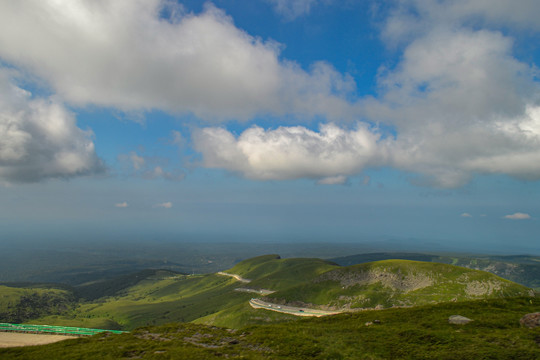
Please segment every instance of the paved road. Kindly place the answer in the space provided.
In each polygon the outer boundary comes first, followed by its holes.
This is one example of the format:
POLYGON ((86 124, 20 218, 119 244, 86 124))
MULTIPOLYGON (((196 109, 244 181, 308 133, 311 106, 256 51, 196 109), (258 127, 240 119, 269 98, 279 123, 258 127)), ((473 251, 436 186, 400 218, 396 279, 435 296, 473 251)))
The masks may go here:
POLYGON ((294 307, 275 304, 257 299, 254 298, 249 301, 250 305, 254 308, 259 309, 259 308, 278 312, 289 314, 297 316, 312 316, 318 317, 338 314, 342 312, 336 311, 329 311, 313 309, 294 307))

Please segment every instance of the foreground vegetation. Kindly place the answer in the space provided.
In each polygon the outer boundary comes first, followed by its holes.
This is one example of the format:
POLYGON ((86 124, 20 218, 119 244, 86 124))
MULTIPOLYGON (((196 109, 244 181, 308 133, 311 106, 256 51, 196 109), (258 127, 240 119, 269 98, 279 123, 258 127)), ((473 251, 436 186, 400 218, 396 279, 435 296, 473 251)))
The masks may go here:
MULTIPOLYGON (((530 329, 520 327, 519 320, 524 314, 539 311, 540 299, 533 297, 522 297, 439 304, 410 308, 364 311, 320 318, 302 319, 266 325, 251 326, 236 330, 193 324, 172 324, 140 328, 128 334, 115 335, 105 334, 36 347, 0 349, 0 359, 24 358, 29 359, 53 358, 58 359, 111 359, 130 358, 163 359, 179 358, 192 359, 244 358, 251 359, 531 359, 540 358, 540 328, 530 329), (448 324, 448 317, 456 314, 471 318, 473 322, 463 325, 448 324)), ((267 310, 256 310, 262 314, 267 310)))

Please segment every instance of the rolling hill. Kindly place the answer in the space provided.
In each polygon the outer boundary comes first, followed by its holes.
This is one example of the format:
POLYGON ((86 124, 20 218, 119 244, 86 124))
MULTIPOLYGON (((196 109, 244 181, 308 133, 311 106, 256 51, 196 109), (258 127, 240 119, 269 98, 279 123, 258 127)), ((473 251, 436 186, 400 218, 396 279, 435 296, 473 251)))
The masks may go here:
POLYGON ((276 292, 265 297, 268 301, 280 304, 289 304, 335 310, 349 310, 371 308, 404 307, 451 301, 462 301, 481 298, 496 298, 518 296, 533 296, 534 292, 530 289, 501 278, 489 273, 445 264, 403 260, 384 260, 330 270, 311 280, 300 285, 276 292))
MULTIPOLYGON (((264 296, 267 301, 282 304, 296 304, 300 306, 345 311, 367 308, 385 308, 395 306, 414 306, 449 301, 532 295, 532 290, 488 273, 445 264, 400 260, 389 260, 344 267, 326 260, 305 258, 294 258, 282 259, 277 255, 266 255, 242 261, 222 274, 186 275, 167 270, 148 270, 101 281, 96 281, 65 289, 41 289, 55 293, 60 292, 71 301, 68 306, 60 307, 43 306, 48 310, 33 312, 21 320, 38 324, 43 324, 131 330, 141 326, 165 324, 171 322, 190 322, 234 328, 278 322, 289 322, 297 319, 293 315, 254 309, 248 304, 251 298, 264 296)), ((0 293, 11 294, 10 306, 19 307, 22 291, 6 288, 0 293)), ((2 321, 11 322, 5 316, 2 321)))
POLYGON ((381 253, 371 253, 359 254, 335 258, 328 260, 343 266, 349 266, 363 263, 384 260, 397 259, 434 262, 466 267, 471 269, 487 271, 506 279, 540 291, 540 256, 520 255, 497 256, 456 254, 450 255, 446 254, 442 255, 436 255, 417 253, 395 253, 383 252, 381 253))

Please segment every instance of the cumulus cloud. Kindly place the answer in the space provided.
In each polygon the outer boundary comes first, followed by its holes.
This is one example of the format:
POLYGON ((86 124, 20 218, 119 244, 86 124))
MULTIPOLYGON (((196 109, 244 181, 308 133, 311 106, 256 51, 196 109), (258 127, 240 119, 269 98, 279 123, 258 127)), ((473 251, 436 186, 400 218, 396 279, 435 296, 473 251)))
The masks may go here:
POLYGON ((117 108, 127 111, 159 109, 175 113, 191 113, 208 120, 246 120, 260 114, 312 116, 320 115, 332 118, 353 117, 357 110, 345 97, 356 87, 352 78, 339 73, 328 64, 318 62, 307 72, 294 63, 279 60, 279 45, 256 38, 237 28, 224 12, 209 4, 201 14, 186 13, 181 6, 164 0, 102 1, 71 0, 67 1, 22 1, 0 2, 0 57, 6 62, 23 67, 47 81, 62 98, 71 104, 83 106, 89 104, 117 108), (172 16, 166 19, 162 18, 164 11, 172 16))
POLYGON ((115 207, 121 208, 125 208, 128 207, 128 203, 124 201, 125 202, 117 203, 116 202, 115 207))
MULTIPOLYGON (((505 174, 528 180, 540 180, 540 88, 536 78, 535 67, 520 61, 513 54, 513 39, 495 30, 478 30, 467 25, 476 18, 476 23, 517 25, 537 29, 535 15, 540 6, 537 2, 525 1, 514 8, 511 1, 475 1, 404 0, 399 2, 390 15, 383 30, 383 38, 407 42, 401 60, 393 69, 381 68, 378 79, 379 96, 361 100, 363 117, 373 122, 389 125, 395 130, 380 139, 364 127, 369 144, 358 157, 354 148, 347 145, 331 151, 334 156, 341 151, 341 160, 328 162, 321 148, 307 150, 307 139, 326 137, 322 132, 318 134, 301 127, 282 127, 276 130, 248 129, 237 138, 224 129, 210 128, 195 133, 195 145, 203 155, 204 166, 224 168, 240 173, 249 178, 263 180, 306 177, 319 179, 320 183, 342 182, 344 178, 370 165, 394 167, 417 175, 410 178, 415 184, 447 188, 457 187, 467 183, 475 174, 505 174), (289 148, 295 155, 290 154, 282 148, 289 148)), ((342 138, 349 138, 354 133, 340 128, 342 138)))
POLYGON ((515 212, 517 213, 506 215, 504 217, 505 219, 518 220, 522 220, 529 219, 532 217, 528 214, 519 212, 515 212))
POLYGON ((249 128, 237 137, 225 129, 212 127, 201 129, 193 133, 194 146, 203 156, 203 165, 212 168, 222 168, 242 174, 247 178, 261 180, 279 180, 305 178, 321 179, 321 183, 344 183, 347 175, 358 173, 377 156, 377 142, 380 136, 360 123, 355 129, 349 131, 332 124, 323 124, 317 132, 301 126, 289 127, 280 127, 274 130, 266 130, 256 126, 249 128))
POLYGON ((172 208, 173 205, 172 202, 166 202, 162 203, 154 205, 154 207, 163 208, 168 208, 166 209, 172 208))
POLYGON ((288 20, 292 20, 298 17, 310 12, 312 6, 318 2, 318 0, 266 0, 273 4, 275 11, 283 16, 288 20))
MULTIPOLYGON (((470 12, 445 9, 453 4, 464 9, 466 4, 462 1, 448 2, 419 0, 399 2, 403 6, 390 17, 386 30, 391 32, 396 21, 401 20, 397 33, 404 34, 408 28, 412 34, 399 64, 393 69, 381 69, 379 78, 380 94, 378 98, 364 100, 367 118, 393 125, 396 130, 395 138, 382 143, 386 164, 422 176, 414 180, 419 184, 443 187, 462 186, 476 174, 507 174, 521 179, 540 180, 540 87, 535 78, 536 69, 513 56, 513 39, 496 31, 471 29, 466 25, 470 16, 480 16, 493 22, 497 17, 486 6, 492 2, 477 1, 467 2, 476 6, 470 12)), ((522 15, 533 6, 540 11, 539 3, 526 2, 511 11, 521 11, 522 15)), ((510 2, 496 1, 495 8, 509 10, 510 2)))
POLYGON ((104 166, 95 153, 94 144, 92 140, 93 134, 90 130, 83 130, 77 127, 74 115, 61 104, 53 99, 39 98, 33 98, 31 93, 17 86, 13 78, 16 74, 11 70, 0 67, 0 181, 7 183, 23 183, 34 182, 49 178, 62 178, 99 173, 104 170, 104 166))
POLYGON ((467 218, 471 218, 472 216, 471 214, 467 213, 463 213, 459 216, 467 218))
POLYGON ((537 0, 523 0, 519 1, 507 0, 455 0, 451 1, 429 0, 400 0, 390 7, 382 32, 382 38, 392 44, 409 40, 418 37, 436 27, 456 28, 466 24, 490 26, 501 25, 524 29, 540 30, 540 26, 536 15, 540 9, 537 0))

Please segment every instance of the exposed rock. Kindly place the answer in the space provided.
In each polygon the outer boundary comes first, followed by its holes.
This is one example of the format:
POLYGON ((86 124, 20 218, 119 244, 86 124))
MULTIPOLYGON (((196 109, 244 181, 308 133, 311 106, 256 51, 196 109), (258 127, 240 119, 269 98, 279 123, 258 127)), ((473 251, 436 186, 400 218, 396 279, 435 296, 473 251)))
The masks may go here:
POLYGON ((503 282, 499 281, 469 281, 466 285, 466 294, 470 296, 480 296, 491 295, 501 290, 503 282))
POLYGON ((451 324, 456 324, 461 325, 466 324, 474 320, 472 320, 466 317, 459 315, 453 315, 448 318, 448 322, 451 324))
POLYGON ((350 271, 342 269, 334 270, 321 275, 315 282, 325 281, 330 280, 335 281, 339 281, 344 288, 346 288, 357 285, 366 285, 376 283, 380 283, 387 287, 401 291, 406 293, 412 291, 424 288, 434 284, 433 274, 429 273, 403 273, 400 268, 396 271, 392 268, 372 269, 365 271, 350 271))
POLYGON ((520 325, 529 328, 534 328, 540 326, 540 312, 535 312, 537 313, 530 313, 523 316, 520 320, 520 325))

